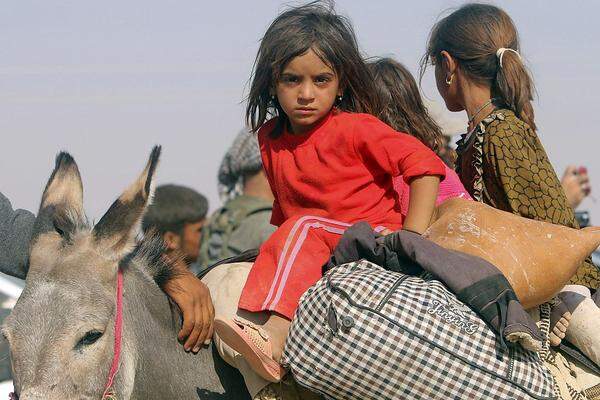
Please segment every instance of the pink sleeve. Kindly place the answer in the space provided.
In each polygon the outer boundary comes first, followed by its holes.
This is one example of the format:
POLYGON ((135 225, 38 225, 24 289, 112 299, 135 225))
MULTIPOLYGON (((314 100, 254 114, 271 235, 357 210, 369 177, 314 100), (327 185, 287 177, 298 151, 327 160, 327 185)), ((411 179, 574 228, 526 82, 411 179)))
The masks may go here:
POLYGON ((417 176, 433 175, 445 178, 445 164, 428 148, 417 139, 407 134, 395 131, 384 123, 373 117, 366 117, 356 123, 354 134, 354 142, 355 150, 359 156, 368 167, 387 173, 394 177, 401 175, 407 183, 417 176))
POLYGON ((473 200, 465 188, 456 172, 447 167, 446 168, 446 179, 442 182, 440 184, 436 205, 440 204, 447 199, 456 197, 471 200, 473 200))
MULTIPOLYGON (((436 206, 451 198, 457 197, 472 201, 472 198, 466 190, 455 171, 446 166, 446 178, 440 184, 436 202, 436 206)), ((404 180, 401 175, 397 177, 393 178, 393 185, 399 199, 401 213, 404 217, 407 215, 410 197, 410 187, 404 180)))

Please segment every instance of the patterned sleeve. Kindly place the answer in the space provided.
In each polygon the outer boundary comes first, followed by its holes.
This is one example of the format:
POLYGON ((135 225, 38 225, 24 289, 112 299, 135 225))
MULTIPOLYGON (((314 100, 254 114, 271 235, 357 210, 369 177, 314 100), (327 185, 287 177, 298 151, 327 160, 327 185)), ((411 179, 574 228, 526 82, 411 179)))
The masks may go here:
MULTIPOLYGON (((488 126, 483 154, 484 171, 489 170, 493 172, 484 188, 489 191, 488 196, 496 202, 495 207, 507 210, 525 217, 575 228, 579 227, 572 208, 569 204, 559 180, 537 135, 532 131, 524 127, 520 121, 504 121, 496 120, 488 126)), ((595 289, 600 288, 600 273, 589 257, 577 271, 569 283, 582 285, 595 289)))
POLYGON ((575 218, 573 210, 568 203, 560 182, 552 166, 540 141, 534 133, 516 124, 506 121, 497 120, 488 126, 486 140, 483 153, 484 171, 491 170, 493 173, 490 179, 494 184, 485 186, 488 191, 496 191, 500 193, 489 193, 490 196, 508 204, 509 211, 524 217, 572 227, 578 227, 575 218))

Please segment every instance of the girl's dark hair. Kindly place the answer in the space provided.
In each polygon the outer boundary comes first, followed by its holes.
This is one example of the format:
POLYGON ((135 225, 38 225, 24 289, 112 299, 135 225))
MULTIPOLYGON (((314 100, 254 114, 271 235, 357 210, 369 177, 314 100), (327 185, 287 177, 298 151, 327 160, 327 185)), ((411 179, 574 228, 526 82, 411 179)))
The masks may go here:
POLYGON ((497 54, 499 48, 508 48, 519 52, 519 38, 513 21, 505 11, 492 5, 472 3, 461 7, 435 24, 431 31, 426 52, 421 61, 421 78, 429 61, 441 62, 441 51, 445 50, 456 59, 462 71, 471 78, 479 82, 491 84, 492 96, 500 99, 502 104, 513 111, 535 131, 534 112, 531 102, 533 98, 534 86, 531 78, 519 55, 512 51, 504 52, 501 68, 497 54))
POLYGON ((380 97, 380 108, 376 116, 395 130, 408 133, 417 138, 437 154, 444 146, 443 134, 441 129, 430 116, 423 102, 416 82, 411 73, 400 63, 390 58, 380 58, 368 64, 374 79, 377 92, 380 97))
POLYGON ((343 91, 342 100, 336 104, 338 109, 351 112, 372 113, 378 108, 378 99, 374 90, 372 78, 360 53, 353 28, 346 18, 335 13, 332 4, 318 1, 298 7, 291 8, 276 17, 267 30, 261 42, 254 65, 246 113, 247 123, 255 133, 269 117, 278 116, 278 122, 273 132, 273 136, 278 136, 287 122, 287 117, 277 101, 271 98, 271 92, 285 66, 294 58, 302 55, 311 49, 336 73, 343 91))

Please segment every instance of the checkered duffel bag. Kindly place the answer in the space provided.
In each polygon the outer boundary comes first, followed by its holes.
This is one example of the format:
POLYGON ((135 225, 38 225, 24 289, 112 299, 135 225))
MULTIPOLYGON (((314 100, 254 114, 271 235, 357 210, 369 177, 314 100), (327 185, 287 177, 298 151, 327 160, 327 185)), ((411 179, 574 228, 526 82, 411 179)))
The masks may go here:
POLYGON ((282 362, 290 370, 298 383, 329 398, 342 399, 554 399, 552 378, 536 353, 525 351, 518 345, 511 345, 505 350, 499 344, 494 334, 474 312, 456 299, 443 284, 433 279, 415 277, 389 271, 366 261, 361 261, 334 268, 304 294, 291 327, 282 362))

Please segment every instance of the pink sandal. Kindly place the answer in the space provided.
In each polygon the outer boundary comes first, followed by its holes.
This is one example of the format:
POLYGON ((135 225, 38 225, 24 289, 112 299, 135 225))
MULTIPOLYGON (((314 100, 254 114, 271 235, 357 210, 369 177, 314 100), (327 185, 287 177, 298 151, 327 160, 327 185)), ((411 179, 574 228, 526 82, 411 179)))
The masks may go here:
POLYGON ((271 342, 267 333, 259 327, 247 321, 234 317, 233 320, 226 320, 215 317, 214 324, 214 330, 221 340, 243 356, 245 360, 249 363, 253 370, 259 374, 262 378, 271 382, 280 382, 285 373, 285 371, 278 362, 273 359, 271 342))

